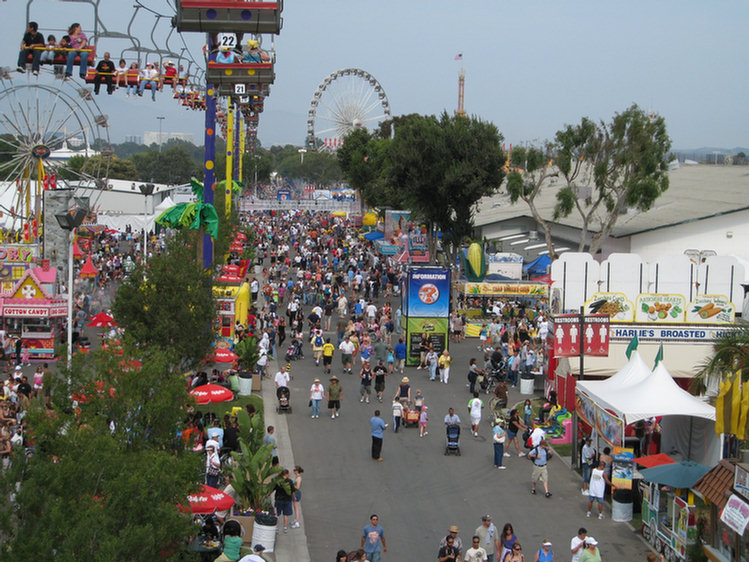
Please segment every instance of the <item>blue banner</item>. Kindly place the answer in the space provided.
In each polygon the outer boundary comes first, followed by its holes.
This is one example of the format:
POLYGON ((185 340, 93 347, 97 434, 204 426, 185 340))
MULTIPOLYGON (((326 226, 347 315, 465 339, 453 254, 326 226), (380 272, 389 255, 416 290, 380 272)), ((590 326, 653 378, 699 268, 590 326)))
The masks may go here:
POLYGON ((408 284, 406 292, 407 303, 406 314, 410 317, 435 318, 449 316, 450 280, 450 271, 443 268, 411 268, 408 273, 408 284))

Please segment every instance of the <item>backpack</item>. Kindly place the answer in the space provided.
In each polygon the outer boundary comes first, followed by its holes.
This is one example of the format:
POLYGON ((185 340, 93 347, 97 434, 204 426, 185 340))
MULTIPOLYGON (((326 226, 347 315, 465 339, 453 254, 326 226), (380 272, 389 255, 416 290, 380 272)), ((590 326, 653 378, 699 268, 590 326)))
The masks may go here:
POLYGON ((531 435, 531 431, 528 427, 523 433, 522 437, 525 449, 531 449, 532 447, 531 435))
POLYGON ((318 335, 315 339, 314 341, 314 345, 317 347, 319 347, 323 346, 323 339, 322 337, 318 335))

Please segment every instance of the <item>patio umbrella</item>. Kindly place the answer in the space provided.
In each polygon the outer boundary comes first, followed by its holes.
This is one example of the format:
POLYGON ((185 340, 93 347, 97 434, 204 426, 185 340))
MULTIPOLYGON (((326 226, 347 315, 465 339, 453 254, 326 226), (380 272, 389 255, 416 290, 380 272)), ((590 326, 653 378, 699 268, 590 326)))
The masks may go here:
POLYGON ((710 470, 710 467, 691 461, 682 461, 678 463, 669 463, 640 471, 643 477, 646 481, 669 486, 676 488, 688 488, 692 486, 705 474, 710 470))
POLYGON ((213 384, 209 384, 199 386, 190 391, 189 394, 195 397, 198 404, 206 404, 224 402, 233 400, 234 398, 233 392, 225 387, 213 384))
POLYGON ((91 317, 90 321, 87 325, 87 327, 113 327, 118 326, 113 317, 103 312, 101 312, 91 317))
POLYGON ((238 355, 228 349, 223 348, 217 350, 211 358, 214 363, 232 363, 238 359, 238 355))
POLYGON ((220 282, 239 283, 243 280, 239 276, 227 273, 224 274, 220 275, 216 280, 220 282))
POLYGON ((227 264, 222 267, 222 271, 228 273, 235 274, 239 274, 241 268, 237 265, 232 264, 230 265, 227 264))
POLYGON ((242 232, 238 232, 234 234, 234 238, 235 242, 236 240, 245 241, 247 238, 246 234, 242 232))
POLYGON ((662 465, 669 464, 677 462, 668 455, 664 453, 659 453, 654 455, 649 455, 636 458, 632 461, 647 468, 651 468, 662 465))
POLYGON ((201 485, 200 490, 195 494, 188 495, 188 499, 192 513, 201 514, 212 513, 216 511, 222 511, 229 510, 235 503, 232 497, 219 490, 209 486, 201 485))

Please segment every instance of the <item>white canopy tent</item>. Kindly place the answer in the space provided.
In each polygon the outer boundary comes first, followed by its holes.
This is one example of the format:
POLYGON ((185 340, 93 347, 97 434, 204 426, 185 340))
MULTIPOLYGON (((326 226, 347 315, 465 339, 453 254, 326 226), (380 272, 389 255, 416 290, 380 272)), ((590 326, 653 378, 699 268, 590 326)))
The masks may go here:
POLYGON ((154 214, 157 216, 161 214, 164 211, 176 205, 176 204, 170 196, 168 196, 154 208, 154 214))
POLYGON ((626 366, 615 375, 604 381, 583 381, 577 383, 577 392, 584 395, 598 407, 617 417, 625 426, 644 419, 663 417, 661 447, 662 451, 712 466, 720 457, 720 443, 714 432, 715 408, 684 390, 676 383, 661 361, 652 374, 635 351, 626 366))

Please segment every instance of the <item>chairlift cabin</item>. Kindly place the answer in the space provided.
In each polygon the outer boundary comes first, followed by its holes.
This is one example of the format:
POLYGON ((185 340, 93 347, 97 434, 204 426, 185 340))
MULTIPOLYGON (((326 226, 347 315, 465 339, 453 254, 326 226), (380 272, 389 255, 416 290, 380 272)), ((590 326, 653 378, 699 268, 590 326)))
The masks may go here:
POLYGON ((205 32, 212 33, 230 30, 235 32, 279 34, 283 23, 281 16, 284 1, 248 2, 241 0, 176 0, 176 16, 171 23, 180 32, 205 32))
POLYGON ((226 64, 213 61, 208 61, 207 66, 206 79, 207 83, 218 86, 221 95, 228 95, 222 92, 222 87, 227 87, 231 94, 243 94, 250 90, 250 86, 256 86, 253 90, 257 90, 259 86, 272 84, 275 79, 275 75, 272 62, 263 63, 232 63, 226 64), (245 91, 236 92, 235 85, 245 85, 245 91))

